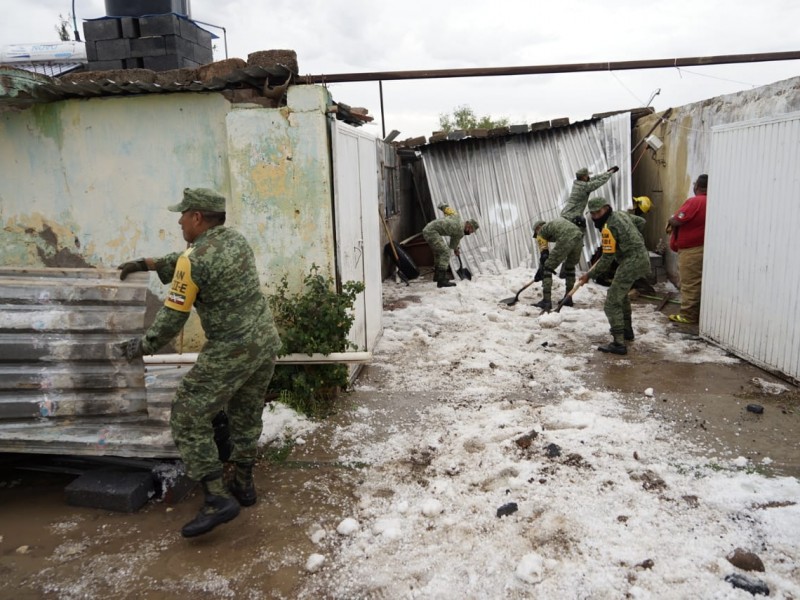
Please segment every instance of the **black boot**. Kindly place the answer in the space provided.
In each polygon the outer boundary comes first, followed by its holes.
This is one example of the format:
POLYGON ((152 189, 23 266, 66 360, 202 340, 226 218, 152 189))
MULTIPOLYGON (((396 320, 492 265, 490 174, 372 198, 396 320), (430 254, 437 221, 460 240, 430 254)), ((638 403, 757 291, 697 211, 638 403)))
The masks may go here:
POLYGON ((564 306, 569 307, 573 307, 573 300, 571 296, 570 297, 566 297, 561 301, 561 305, 564 306))
POLYGON ((552 309, 552 303, 550 299, 544 299, 544 298, 538 302, 533 304, 533 306, 549 311, 552 309))
POLYGON ((201 482, 205 493, 204 504, 196 517, 191 521, 184 525, 181 531, 183 537, 195 537, 209 532, 219 525, 234 519, 240 513, 240 506, 237 501, 224 486, 221 473, 215 473, 205 477, 201 482))
POLYGON ((612 331, 613 340, 608 344, 598 347, 598 350, 602 352, 615 354, 619 355, 623 355, 627 354, 627 349, 624 343, 624 336, 623 332, 616 331, 612 331))
POLYGON ((453 287, 457 285, 450 281, 447 275, 447 271, 443 269, 435 269, 435 279, 437 282, 437 288, 448 287, 453 287))
POLYGON ((256 503, 257 497, 256 489, 254 485, 252 470, 253 470, 253 462, 249 463, 236 463, 234 477, 229 487, 230 492, 238 501, 241 506, 248 507, 256 503))

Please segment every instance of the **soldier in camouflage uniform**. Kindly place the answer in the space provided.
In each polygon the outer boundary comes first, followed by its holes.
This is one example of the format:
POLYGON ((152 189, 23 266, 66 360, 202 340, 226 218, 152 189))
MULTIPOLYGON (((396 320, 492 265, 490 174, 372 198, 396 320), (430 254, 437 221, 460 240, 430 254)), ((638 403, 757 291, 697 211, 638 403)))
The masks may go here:
POLYGON ((640 232, 644 225, 644 218, 623 212, 615 212, 605 198, 594 198, 587 203, 591 217, 595 225, 601 232, 603 254, 590 273, 583 274, 580 279, 582 284, 588 282, 589 276, 596 278, 604 274, 615 259, 619 265, 613 280, 608 290, 604 310, 610 325, 610 331, 613 337, 612 342, 597 349, 603 352, 623 355, 628 352, 624 341, 632 341, 634 337, 631 306, 628 294, 634 282, 650 272, 649 255, 640 232))
MULTIPOLYGON (((552 286, 552 277, 557 266, 563 263, 560 276, 565 278, 566 291, 571 290, 575 283, 576 272, 575 267, 579 260, 583 244, 583 233, 577 225, 563 218, 558 218, 549 222, 539 221, 534 224, 534 237, 540 252, 539 268, 534 277, 534 281, 542 281, 543 300, 533 305, 543 309, 548 310, 552 308, 551 294, 552 286), (549 242, 555 242, 553 250, 549 251, 549 242)), ((564 302, 565 306, 573 306, 572 298, 567 298, 564 302)))
POLYGON ((445 213, 445 217, 430 222, 423 228, 422 235, 434 253, 434 280, 439 288, 456 286, 456 284, 450 281, 447 274, 451 248, 456 256, 460 256, 459 244, 462 238, 475 232, 479 227, 478 221, 472 219, 463 221, 455 210, 444 204, 438 207, 445 213), (444 242, 444 236, 449 237, 449 245, 444 242))
POLYGON ((181 203, 169 207, 170 211, 182 213, 179 222, 189 249, 159 258, 146 258, 128 262, 120 266, 122 280, 129 272, 155 270, 163 283, 172 282, 164 305, 145 334, 122 343, 122 353, 128 360, 157 351, 177 335, 185 323, 193 305, 197 311, 207 340, 192 368, 182 380, 172 404, 170 424, 174 441, 186 466, 188 477, 202 482, 206 500, 197 517, 182 528, 185 538, 200 535, 237 516, 241 506, 249 506, 257 502, 252 472, 262 427, 262 416, 267 388, 272 376, 280 340, 266 299, 261 289, 253 251, 242 234, 223 226, 225 219, 225 197, 212 190, 186 188, 181 203), (233 480, 227 488, 223 481, 223 468, 215 442, 212 420, 223 408, 228 416, 233 446, 230 457, 235 467, 233 480))
POLYGON ((561 212, 560 216, 570 221, 575 222, 580 225, 575 219, 579 218, 583 219, 583 215, 586 208, 590 193, 602 186, 609 180, 612 174, 616 173, 620 169, 616 166, 613 166, 605 172, 591 177, 587 168, 581 168, 576 173, 576 179, 573 184, 570 195, 564 207, 561 212))

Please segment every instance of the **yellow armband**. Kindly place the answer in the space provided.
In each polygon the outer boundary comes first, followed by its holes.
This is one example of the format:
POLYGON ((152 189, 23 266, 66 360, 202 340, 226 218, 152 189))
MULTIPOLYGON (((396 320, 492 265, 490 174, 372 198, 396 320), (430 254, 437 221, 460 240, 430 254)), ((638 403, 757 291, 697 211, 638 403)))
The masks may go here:
POLYGON ((189 258, 193 248, 189 248, 178 259, 175 270, 169 293, 165 302, 166 307, 182 312, 189 312, 191 309, 198 293, 199 289, 192 279, 191 274, 191 264, 189 258))
POLYGON ((548 240, 547 240, 541 236, 536 236, 536 242, 538 246, 540 253, 545 250, 549 249, 549 244, 548 240))

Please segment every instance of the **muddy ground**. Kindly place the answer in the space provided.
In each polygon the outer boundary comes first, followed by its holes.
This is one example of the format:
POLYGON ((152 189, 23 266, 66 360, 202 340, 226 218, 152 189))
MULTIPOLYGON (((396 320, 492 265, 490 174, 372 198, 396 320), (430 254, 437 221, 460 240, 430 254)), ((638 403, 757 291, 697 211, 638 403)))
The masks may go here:
MULTIPOLYGON (((333 439, 337 425, 358 418, 356 409, 364 404, 384 415, 384 421, 368 435, 385 436, 394 428, 415 427, 417 408, 435 400, 435 393, 409 394, 399 390, 390 393, 352 392, 342 396, 338 412, 280 460, 262 460, 257 467, 260 501, 232 522, 199 539, 185 540, 179 535, 180 526, 194 516, 201 499, 197 490, 174 507, 154 500, 133 515, 66 505, 64 488, 75 476, 16 469, 12 460, 0 466, 0 597, 23 599, 56 598, 174 598, 186 593, 198 598, 303 598, 307 557, 314 552, 333 554, 334 540, 318 539, 320 530, 333 531, 344 516, 348 516, 363 467, 337 464, 342 441, 333 439)), ((746 456, 763 473, 800 477, 800 393, 796 390, 774 396, 753 381, 781 382, 747 363, 733 365, 672 363, 657 355, 633 351, 623 361, 593 357, 583 375, 587 386, 618 390, 629 403, 647 402, 654 417, 675 424, 678 434, 709 449, 706 454, 723 457, 746 456), (763 415, 747 411, 748 403, 764 406, 763 415), (644 396, 645 389, 653 387, 653 399, 644 396)), ((380 389, 381 373, 379 367, 367 367, 359 377, 368 389, 380 389)))

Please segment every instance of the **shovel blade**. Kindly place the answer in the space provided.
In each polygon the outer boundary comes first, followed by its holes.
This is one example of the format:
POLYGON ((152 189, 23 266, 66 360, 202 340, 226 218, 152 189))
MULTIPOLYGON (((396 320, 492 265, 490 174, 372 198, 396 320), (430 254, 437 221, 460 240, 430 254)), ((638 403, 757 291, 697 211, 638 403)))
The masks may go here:
POLYGON ((500 302, 508 305, 511 306, 517 303, 518 299, 518 296, 504 299, 503 298, 500 302))

